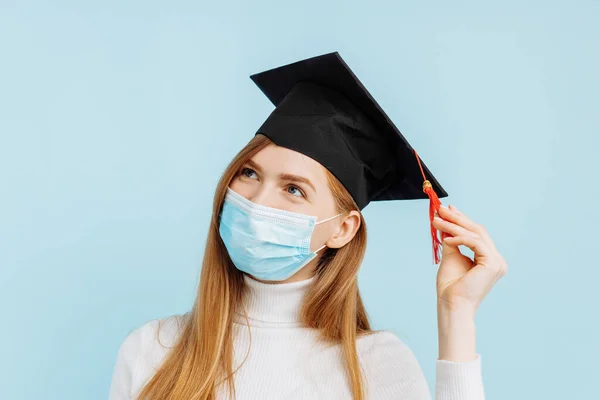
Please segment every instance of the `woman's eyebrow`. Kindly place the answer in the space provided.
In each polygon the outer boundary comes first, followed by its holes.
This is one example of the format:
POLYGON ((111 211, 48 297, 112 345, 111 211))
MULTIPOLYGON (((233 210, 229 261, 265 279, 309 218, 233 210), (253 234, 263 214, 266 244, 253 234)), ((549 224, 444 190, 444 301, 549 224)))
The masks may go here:
MULTIPOLYGON (((307 184, 316 194, 317 191, 315 187, 308 178, 292 174, 280 174, 279 178, 282 180, 307 184)), ((258 172, 262 172, 261 167, 257 163, 250 159, 245 163, 249 166, 254 169, 258 172)))
POLYGON ((256 172, 262 172, 262 170, 260 166, 252 160, 251 159, 246 162, 247 166, 248 165, 254 169, 258 171, 256 172))
POLYGON ((290 174, 280 174, 280 179, 294 182, 303 183, 304 183, 311 187, 312 189, 315 193, 317 192, 314 186, 309 179, 306 178, 301 176, 290 174))

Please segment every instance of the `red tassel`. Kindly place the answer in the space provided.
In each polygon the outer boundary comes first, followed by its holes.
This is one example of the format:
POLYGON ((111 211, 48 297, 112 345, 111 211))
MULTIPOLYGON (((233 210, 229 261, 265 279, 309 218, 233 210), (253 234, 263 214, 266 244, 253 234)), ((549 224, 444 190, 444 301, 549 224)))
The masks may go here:
POLYGON ((432 240, 432 247, 434 263, 437 264, 440 262, 441 258, 442 244, 439 238, 437 229, 433 227, 433 221, 434 215, 438 212, 441 205, 442 204, 432 187, 430 181, 426 179, 419 157, 415 149, 414 152, 424 180, 423 185, 423 190, 428 196, 430 200, 429 211, 430 228, 432 240))

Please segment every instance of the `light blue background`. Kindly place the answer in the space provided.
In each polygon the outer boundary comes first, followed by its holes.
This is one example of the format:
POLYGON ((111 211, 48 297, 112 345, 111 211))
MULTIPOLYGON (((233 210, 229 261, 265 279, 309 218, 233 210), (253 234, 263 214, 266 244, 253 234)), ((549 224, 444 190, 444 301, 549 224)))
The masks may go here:
MULTIPOLYGON (((0 390, 1 399, 106 399, 118 346, 129 331, 147 320, 189 310, 194 299, 214 188, 220 172, 273 109, 248 75, 337 49, 451 194, 443 203, 452 204, 487 227, 509 264, 509 272, 493 289, 477 313, 477 349, 481 356, 488 399, 585 399, 597 396, 600 350, 599 338, 598 183, 600 84, 600 5, 594 1, 478 2, 334 2, 330 1, 221 3, 136 1, 132 2, 2 1, 0 10, 0 306, 2 311, 0 390)), ((369 230, 369 248, 358 279, 375 329, 392 329, 415 351, 433 391, 437 345, 435 289, 436 268, 431 261, 426 201, 373 203, 364 210, 369 230)))

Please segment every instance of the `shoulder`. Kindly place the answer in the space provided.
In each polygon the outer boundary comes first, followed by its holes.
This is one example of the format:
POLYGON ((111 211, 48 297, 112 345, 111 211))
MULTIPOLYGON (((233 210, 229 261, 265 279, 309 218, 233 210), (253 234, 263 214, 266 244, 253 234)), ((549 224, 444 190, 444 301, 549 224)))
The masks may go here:
POLYGON ((154 350, 157 346, 164 347, 173 347, 183 328, 185 320, 189 315, 189 313, 172 315, 167 317, 150 320, 132 329, 126 336, 121 345, 120 350, 125 353, 141 355, 145 352, 154 350))
POLYGON ((381 330, 360 338, 357 343, 357 349, 369 389, 376 398, 388 398, 387 396, 415 399, 429 398, 430 394, 424 374, 414 353, 407 344, 391 331, 381 330))
POLYGON ((391 358, 404 357, 413 358, 414 354, 407 344, 391 331, 385 330, 379 330, 362 337, 358 340, 357 347, 359 354, 362 355, 365 360, 379 360, 391 358))
POLYGON ((176 343, 190 314, 189 312, 184 314, 177 314, 162 318, 153 319, 142 324, 129 331, 120 345, 114 367, 110 392, 110 399, 123 399, 128 398, 134 389, 153 371, 160 365, 169 351, 176 343))

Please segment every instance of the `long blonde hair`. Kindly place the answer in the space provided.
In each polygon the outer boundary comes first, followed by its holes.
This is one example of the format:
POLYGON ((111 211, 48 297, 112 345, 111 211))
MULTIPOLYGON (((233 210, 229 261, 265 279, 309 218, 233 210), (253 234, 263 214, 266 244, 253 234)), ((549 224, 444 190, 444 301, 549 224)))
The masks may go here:
MULTIPOLYGON (((235 398, 232 361, 233 357, 233 318, 235 310, 241 305, 245 288, 243 273, 235 268, 219 235, 219 215, 229 183, 251 157, 272 142, 265 136, 260 134, 255 136, 234 158, 222 175, 216 189, 213 205, 213 211, 206 242, 197 297, 192 309, 182 327, 181 334, 158 370, 140 392, 137 400, 214 400, 217 386, 224 381, 230 393, 235 398)), ((345 361, 345 368, 354 400, 363 400, 365 386, 356 348, 356 337, 373 333, 357 286, 357 273, 365 253, 367 238, 366 223, 361 214, 360 226, 354 238, 344 246, 338 249, 326 248, 316 267, 316 278, 305 298, 300 314, 301 320, 306 327, 317 328, 321 340, 341 344, 345 361)), ((359 209, 347 190, 329 171, 325 170, 339 213, 359 209)))

